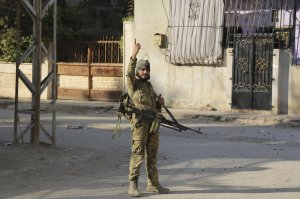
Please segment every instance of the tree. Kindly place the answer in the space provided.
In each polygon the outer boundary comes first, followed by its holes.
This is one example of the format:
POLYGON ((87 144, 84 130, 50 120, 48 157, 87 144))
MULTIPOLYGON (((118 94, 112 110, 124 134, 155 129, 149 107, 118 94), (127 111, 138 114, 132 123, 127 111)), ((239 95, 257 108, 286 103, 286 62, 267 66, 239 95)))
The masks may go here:
MULTIPOLYGON (((17 10, 16 1, 8 0, 0 0, 0 42, 0 61, 4 61, 15 62, 16 58, 16 49, 17 18, 16 14, 17 10)), ((77 12, 76 8, 70 7, 67 5, 65 0, 57 0, 57 39, 60 40, 71 39, 77 36, 82 26, 82 22, 79 17, 76 13, 77 12)), ((21 9, 20 15, 20 53, 24 52, 28 47, 31 42, 32 38, 32 20, 28 14, 24 9, 21 9)), ((50 8, 46 14, 42 21, 42 32, 43 42, 47 45, 48 41, 51 41, 53 37, 53 9, 50 8)), ((29 59, 25 61, 30 61, 30 57, 29 59)))
POLYGON ((128 0, 100 0, 102 1, 96 0, 82 0, 80 4, 78 5, 78 9, 79 15, 85 16, 86 20, 85 32, 91 32, 95 34, 107 34, 111 35, 113 34, 118 35, 122 34, 122 18, 126 16, 127 10, 127 6, 128 0))
MULTIPOLYGON (((76 7, 69 6, 66 2, 66 0, 58 0, 57 3, 57 40, 70 40, 79 35, 81 28, 82 30, 83 19, 78 16, 76 7)), ((48 13, 46 15, 43 20, 43 31, 45 40, 50 40, 52 39, 53 19, 53 10, 50 9, 48 13)))
MULTIPOLYGON (((16 52, 17 40, 16 36, 17 34, 17 30, 16 23, 17 25, 16 6, 15 1, 5 0, 0 0, 1 5, 0 8, 0 60, 3 61, 15 62, 16 58, 16 52)), ((28 26, 32 26, 32 22, 30 23, 27 21, 32 19, 25 13, 25 11, 20 12, 21 17, 20 18, 22 26, 21 25, 20 44, 20 52, 25 51, 28 45, 30 44, 31 40, 30 34, 28 32, 28 26)))

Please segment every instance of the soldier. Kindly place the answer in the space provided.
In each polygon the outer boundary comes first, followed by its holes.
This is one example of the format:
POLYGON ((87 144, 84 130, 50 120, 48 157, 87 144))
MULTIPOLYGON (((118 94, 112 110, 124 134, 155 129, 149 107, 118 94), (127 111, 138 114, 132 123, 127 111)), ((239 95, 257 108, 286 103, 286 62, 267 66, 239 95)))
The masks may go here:
MULTIPOLYGON (((130 196, 137 197, 141 195, 138 189, 138 178, 140 174, 140 167, 144 159, 146 159, 147 181, 147 186, 146 191, 164 194, 169 193, 169 189, 161 186, 158 179, 157 160, 157 154, 159 142, 158 126, 157 120, 151 121, 144 118, 137 118, 134 114, 130 122, 132 126, 131 150, 132 152, 130 161, 129 178, 130 183, 128 193, 130 196)), ((164 97, 157 97, 154 92, 152 85, 148 80, 150 79, 150 63, 146 60, 139 60, 137 63, 137 55, 141 47, 135 40, 134 43, 132 55, 130 59, 130 63, 127 72, 127 79, 128 93, 133 102, 133 105, 140 110, 158 113, 164 103, 164 97)))

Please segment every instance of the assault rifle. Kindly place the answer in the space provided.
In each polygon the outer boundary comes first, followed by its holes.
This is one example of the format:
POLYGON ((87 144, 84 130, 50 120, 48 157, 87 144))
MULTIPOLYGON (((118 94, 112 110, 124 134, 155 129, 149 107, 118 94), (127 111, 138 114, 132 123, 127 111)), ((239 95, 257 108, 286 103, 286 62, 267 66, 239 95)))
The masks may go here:
POLYGON ((172 114, 164 104, 163 107, 171 118, 173 119, 171 120, 166 119, 163 115, 155 113, 151 111, 147 110, 140 110, 132 106, 128 105, 127 105, 125 109, 125 106, 120 106, 118 112, 122 113, 125 115, 131 115, 134 113, 137 118, 152 121, 157 118, 160 122, 160 125, 167 128, 175 130, 180 132, 189 130, 196 133, 200 134, 204 134, 201 131, 193 129, 183 125, 179 124, 172 114))

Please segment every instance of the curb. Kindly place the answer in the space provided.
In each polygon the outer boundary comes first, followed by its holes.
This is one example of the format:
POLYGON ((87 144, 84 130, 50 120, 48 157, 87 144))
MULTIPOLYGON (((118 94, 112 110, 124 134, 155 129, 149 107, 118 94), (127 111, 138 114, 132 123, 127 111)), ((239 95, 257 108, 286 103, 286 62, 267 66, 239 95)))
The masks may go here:
MULTIPOLYGON (((243 125, 286 125, 292 127, 300 127, 300 116, 296 115, 281 114, 279 115, 257 114, 240 113, 232 112, 206 111, 202 111, 195 109, 184 109, 168 108, 172 113, 176 119, 185 119, 198 120, 202 122, 232 122, 237 123, 243 125)), ((57 112, 66 112, 70 114, 108 114, 114 116, 117 111, 119 104, 118 102, 111 102, 89 101, 60 100, 57 100, 56 106, 57 112)), ((14 110, 14 103, 15 103, 13 99, 0 99, 0 109, 14 110)), ((52 106, 49 101, 41 101, 41 111, 50 113, 52 110, 52 106)), ((19 101, 19 108, 22 109, 30 108, 30 101, 19 101)))

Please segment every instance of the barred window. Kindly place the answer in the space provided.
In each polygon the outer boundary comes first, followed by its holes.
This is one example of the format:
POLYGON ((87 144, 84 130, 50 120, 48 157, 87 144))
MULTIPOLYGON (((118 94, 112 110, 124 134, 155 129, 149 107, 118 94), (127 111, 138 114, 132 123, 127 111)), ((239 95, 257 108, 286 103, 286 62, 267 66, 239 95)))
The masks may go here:
POLYGON ((220 62, 222 58, 223 21, 223 13, 224 5, 223 0, 213 0, 215 1, 207 0, 169 0, 170 8, 170 12, 168 30, 168 41, 169 61, 174 64, 215 64, 220 62))
POLYGON ((295 33, 293 49, 293 53, 292 64, 298 66, 300 66, 300 2, 297 2, 296 9, 297 10, 295 20, 295 33))
POLYGON ((298 0, 199 0, 169 0, 170 9, 169 13, 168 32, 168 47, 167 51, 168 61, 173 64, 216 64, 221 63, 223 56, 223 47, 232 48, 235 35, 259 35, 263 36, 272 35, 275 48, 283 49, 288 48, 293 49, 292 58, 293 65, 300 65, 300 1, 298 0))

